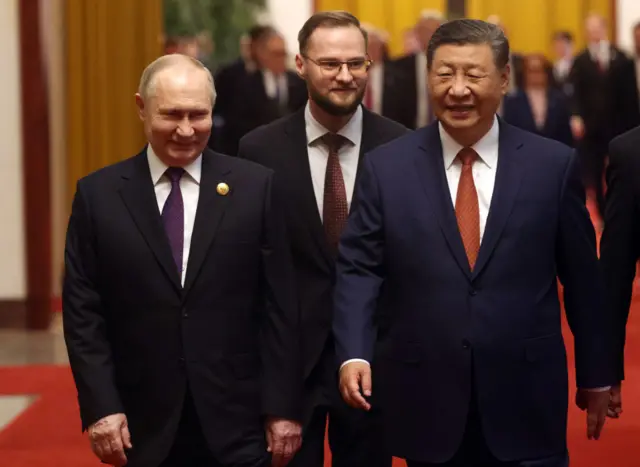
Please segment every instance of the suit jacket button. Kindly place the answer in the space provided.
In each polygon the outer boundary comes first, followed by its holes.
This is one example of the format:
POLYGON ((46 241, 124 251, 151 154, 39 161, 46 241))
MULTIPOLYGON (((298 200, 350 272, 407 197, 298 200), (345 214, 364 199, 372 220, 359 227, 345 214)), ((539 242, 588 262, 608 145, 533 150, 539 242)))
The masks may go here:
POLYGON ((469 291, 469 295, 473 296, 477 295, 477 290, 474 288, 470 288, 469 291))
POLYGON ((182 315, 184 319, 185 317, 185 319, 189 317, 189 314, 186 308, 183 308, 182 311, 182 315))
POLYGON ((185 359, 182 357, 180 357, 179 360, 179 366, 180 368, 184 368, 185 366, 185 359))
POLYGON ((462 347, 465 349, 470 349, 471 345, 470 341, 466 339, 463 339, 462 342, 462 347))

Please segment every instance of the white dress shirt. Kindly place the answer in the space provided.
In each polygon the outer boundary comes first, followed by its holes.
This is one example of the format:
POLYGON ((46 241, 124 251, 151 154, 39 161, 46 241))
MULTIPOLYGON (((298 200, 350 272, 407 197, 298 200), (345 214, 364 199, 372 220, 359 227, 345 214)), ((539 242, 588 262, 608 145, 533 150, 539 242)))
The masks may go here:
MULTIPOLYGON (((183 286, 185 280, 192 236, 199 197, 201 174, 202 156, 200 156, 190 164, 184 167, 185 172, 180 181, 180 185, 184 207, 184 231, 183 264, 181 281, 183 286)), ((171 190, 171 181, 165 173, 169 167, 160 160, 154 152, 150 144, 147 146, 147 157, 152 180, 158 205, 159 212, 162 213, 163 208, 171 190)))
POLYGON ((593 61, 601 64, 605 70, 608 69, 610 62, 611 58, 611 46, 609 42, 604 40, 596 44, 590 44, 588 48, 589 48, 589 52, 593 61))
POLYGON ((270 99, 274 99, 278 98, 280 105, 285 105, 288 101, 288 82, 286 73, 277 76, 268 70, 262 70, 263 82, 266 94, 270 99))
MULTIPOLYGON (((323 207, 325 176, 329 153, 328 149, 321 138, 330 131, 323 126, 312 116, 308 102, 305 111, 305 125, 307 141, 307 149, 313 187, 320 217, 323 218, 323 207)), ((338 154, 344 180, 348 206, 350 209, 355 182, 361 144, 363 111, 360 105, 350 120, 338 133, 347 139, 348 143, 341 148, 338 154)))

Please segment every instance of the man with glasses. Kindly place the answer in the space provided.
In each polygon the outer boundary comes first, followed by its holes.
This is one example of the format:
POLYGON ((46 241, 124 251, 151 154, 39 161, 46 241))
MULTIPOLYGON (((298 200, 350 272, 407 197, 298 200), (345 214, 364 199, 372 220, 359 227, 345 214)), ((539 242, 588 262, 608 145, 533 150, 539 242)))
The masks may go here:
POLYGON ((327 417, 329 421, 329 442, 332 450, 333 466, 356 467, 390 467, 392 458, 386 454, 376 411, 365 413, 348 407, 340 398, 337 388, 337 364, 331 327, 333 311, 332 298, 338 238, 346 221, 359 166, 366 152, 405 134, 408 130, 399 124, 370 112, 362 106, 371 61, 367 55, 367 35, 357 18, 345 12, 324 12, 311 16, 299 33, 300 54, 296 57, 297 72, 306 82, 309 98, 306 106, 295 114, 253 131, 241 140, 238 155, 272 168, 275 172, 274 187, 289 202, 285 207, 289 233, 296 271, 298 296, 301 316, 301 354, 304 366, 304 441, 301 450, 294 458, 291 465, 298 467, 323 467, 324 439, 327 417))

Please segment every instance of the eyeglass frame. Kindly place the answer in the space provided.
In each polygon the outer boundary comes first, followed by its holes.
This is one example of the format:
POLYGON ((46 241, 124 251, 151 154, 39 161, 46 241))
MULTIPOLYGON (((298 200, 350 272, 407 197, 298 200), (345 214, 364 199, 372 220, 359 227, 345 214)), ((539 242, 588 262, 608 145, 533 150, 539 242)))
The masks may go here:
MULTIPOLYGON (((345 64, 349 73, 353 76, 355 76, 353 71, 349 67, 349 63, 354 61, 353 59, 349 60, 325 59, 325 60, 333 62, 339 63, 339 67, 334 71, 330 71, 325 68, 326 64, 312 58, 304 54, 300 54, 303 58, 310 61, 321 69, 323 72, 333 76, 339 75, 342 70, 345 64)), ((374 62, 367 54, 364 59, 365 68, 364 73, 368 72, 374 62)))

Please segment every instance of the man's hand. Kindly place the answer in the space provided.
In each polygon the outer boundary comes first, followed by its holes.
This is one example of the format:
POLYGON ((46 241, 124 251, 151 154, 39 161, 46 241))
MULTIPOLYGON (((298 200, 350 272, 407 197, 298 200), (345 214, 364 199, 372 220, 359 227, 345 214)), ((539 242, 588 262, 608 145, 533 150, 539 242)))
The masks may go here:
POLYGON ((594 390, 578 389, 576 396, 576 403, 579 408, 587 411, 587 435, 588 439, 599 439, 604 426, 609 406, 610 394, 610 390, 600 391, 594 390))
POLYGON ((272 455, 272 467, 284 467, 289 463, 295 454, 300 448, 302 440, 302 428, 299 422, 284 419, 269 417, 266 422, 265 429, 266 438, 268 446, 267 449, 272 455))
POLYGON ((345 364, 340 371, 340 381, 339 383, 340 391, 345 402, 352 407, 362 409, 368 411, 372 407, 365 398, 371 396, 372 392, 372 384, 371 369, 369 364, 365 362, 356 361, 345 364))
POLYGON ((584 123, 582 118, 578 116, 571 116, 570 123, 572 134, 575 140, 579 141, 584 137, 585 133, 585 128, 584 123))
POLYGON ((611 418, 619 418, 622 413, 621 383, 613 386, 610 391, 610 398, 608 410, 608 414, 607 415, 611 418))
POLYGON ((116 467, 121 467, 127 465, 127 458, 123 449, 132 449, 131 439, 125 414, 120 413, 107 416, 90 426, 88 432, 92 450, 97 457, 105 463, 112 465, 116 467))

